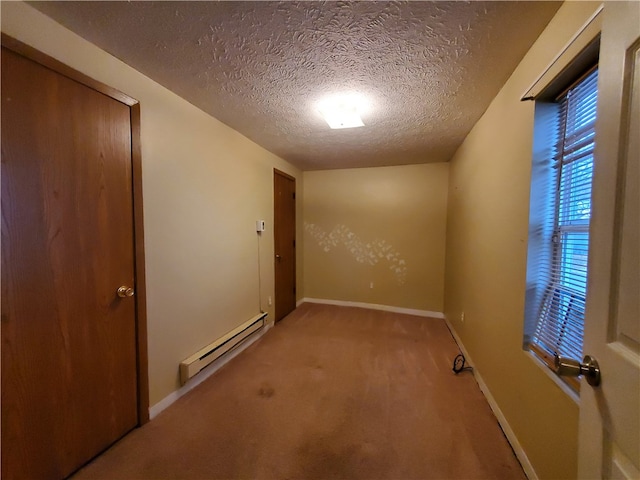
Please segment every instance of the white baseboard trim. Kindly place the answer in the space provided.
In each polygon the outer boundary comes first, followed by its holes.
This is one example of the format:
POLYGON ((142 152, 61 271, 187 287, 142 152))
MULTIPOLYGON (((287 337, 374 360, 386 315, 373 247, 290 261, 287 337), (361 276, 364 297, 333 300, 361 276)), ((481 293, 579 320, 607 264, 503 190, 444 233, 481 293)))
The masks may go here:
POLYGON ((487 400, 503 431, 523 468, 526 475, 529 480, 540 480, 534 469, 518 439, 509 424, 507 420, 476 367, 472 359, 469 355, 460 338, 449 320, 445 316, 445 320, 457 344, 465 357, 467 363, 473 366, 473 374, 482 392, 487 400))
POLYGON ((258 333, 250 337, 226 354, 220 359, 215 361, 198 373, 195 377, 190 380, 182 387, 168 395, 149 409, 149 416, 151 420, 171 405, 181 397, 203 382, 247 348, 259 339, 273 326, 272 322, 265 322, 263 329, 258 333))
POLYGON ((412 315, 424 317, 443 319, 445 318, 443 313, 424 310, 413 309, 377 304, 373 304, 361 302, 346 301, 325 299, 309 298, 305 297, 297 302, 297 307, 304 303, 308 303, 327 304, 332 305, 354 307, 372 309, 412 315))

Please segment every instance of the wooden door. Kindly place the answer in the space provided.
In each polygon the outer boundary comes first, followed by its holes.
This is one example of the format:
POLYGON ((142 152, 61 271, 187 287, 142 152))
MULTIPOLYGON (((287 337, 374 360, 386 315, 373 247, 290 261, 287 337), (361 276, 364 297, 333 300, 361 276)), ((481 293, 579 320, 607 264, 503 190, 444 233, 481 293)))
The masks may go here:
POLYGON ((596 357, 602 372, 602 386, 593 388, 583 381, 580 396, 579 479, 595 478, 640 479, 640 188, 640 3, 604 2, 599 71, 599 90, 592 204, 593 210, 589 259, 589 276, 585 328, 584 353, 596 357))
POLYGON ((119 298, 116 293, 118 286, 135 286, 134 206, 133 201, 131 108, 123 103, 2 46, 2 135, 2 289, 1 312, 2 362, 2 478, 65 478, 136 426, 139 422, 135 297, 119 298))
POLYGON ((295 178, 274 169, 274 233, 275 255, 275 321, 279 321, 296 308, 296 275, 295 220, 295 178))

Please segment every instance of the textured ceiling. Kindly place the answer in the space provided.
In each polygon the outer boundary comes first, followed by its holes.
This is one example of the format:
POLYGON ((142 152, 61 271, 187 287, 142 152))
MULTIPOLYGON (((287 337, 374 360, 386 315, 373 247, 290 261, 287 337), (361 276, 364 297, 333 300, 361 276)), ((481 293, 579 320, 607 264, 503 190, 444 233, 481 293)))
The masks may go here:
POLYGON ((561 2, 448 2, 287 2, 245 1, 201 2, 45 2, 28 2, 50 17, 117 57, 277 155, 306 170, 422 163, 448 161, 559 6, 561 2), (362 115, 365 127, 331 131, 318 112, 315 103, 326 95, 343 91, 358 92, 370 101, 370 110, 362 115))

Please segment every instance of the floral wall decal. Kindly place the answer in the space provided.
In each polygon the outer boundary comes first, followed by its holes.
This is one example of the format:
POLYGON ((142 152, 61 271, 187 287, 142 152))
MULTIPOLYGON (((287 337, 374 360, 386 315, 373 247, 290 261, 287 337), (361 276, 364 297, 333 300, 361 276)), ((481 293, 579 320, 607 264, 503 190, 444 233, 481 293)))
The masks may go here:
POLYGON ((305 231, 309 234, 324 251, 328 253, 339 245, 343 245, 350 253, 357 262, 370 265, 375 265, 382 261, 389 262, 389 268, 395 276, 398 285, 405 285, 407 274, 407 267, 406 262, 395 248, 383 239, 375 239, 369 242, 363 241, 352 231, 345 225, 340 224, 335 226, 329 233, 316 224, 305 222, 304 227, 305 231))

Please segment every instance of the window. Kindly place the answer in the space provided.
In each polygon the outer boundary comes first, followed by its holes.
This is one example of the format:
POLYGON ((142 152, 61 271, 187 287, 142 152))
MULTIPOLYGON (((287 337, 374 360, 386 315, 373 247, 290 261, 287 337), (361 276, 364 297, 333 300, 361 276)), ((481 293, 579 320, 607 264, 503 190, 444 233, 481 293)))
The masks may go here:
POLYGON ((525 346, 551 366, 555 355, 582 359, 582 351, 587 283, 589 234, 597 94, 597 68, 593 67, 552 102, 536 103, 536 132, 534 142, 538 151, 534 155, 531 222, 527 283, 525 346))

